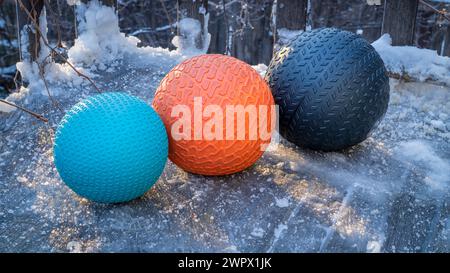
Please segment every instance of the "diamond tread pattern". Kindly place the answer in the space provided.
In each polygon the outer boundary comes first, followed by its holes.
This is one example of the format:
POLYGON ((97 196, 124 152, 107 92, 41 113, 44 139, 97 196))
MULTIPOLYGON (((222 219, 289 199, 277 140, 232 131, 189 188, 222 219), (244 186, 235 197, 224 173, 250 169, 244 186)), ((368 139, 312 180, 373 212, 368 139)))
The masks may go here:
POLYGON ((385 114, 389 99, 389 81, 383 61, 373 47, 361 37, 353 33, 332 28, 326 28, 304 32, 278 51, 274 56, 267 70, 265 77, 272 91, 275 101, 280 107, 280 118, 279 123, 281 135, 298 146, 318 150, 330 151, 343 149, 354 145, 364 140, 385 114))
MULTIPOLYGON (((248 128, 257 124, 248 125, 248 118, 246 122, 246 131, 245 140, 205 140, 174 140, 171 135, 171 127, 178 118, 171 117, 172 106, 185 105, 190 108, 192 115, 191 133, 194 129, 193 120, 193 103, 194 97, 202 97, 203 107, 210 105, 220 105, 224 113, 226 105, 256 105, 266 105, 270 106, 274 105, 273 97, 266 83, 252 67, 245 63, 232 57, 214 54, 209 54, 194 57, 183 62, 172 69, 161 82, 156 92, 153 104, 154 109, 159 113, 166 127, 169 137, 169 159, 184 170, 193 173, 207 175, 225 175, 235 173, 247 168, 255 163, 262 155, 261 145, 269 143, 270 139, 264 141, 260 139, 254 140, 249 140, 248 128)), ((223 124, 223 136, 226 136, 226 125, 223 124)), ((210 118, 203 118, 204 125, 210 118)), ((237 121, 235 120, 234 128, 235 136, 237 121)), ((268 114, 269 125, 271 120, 268 114)))

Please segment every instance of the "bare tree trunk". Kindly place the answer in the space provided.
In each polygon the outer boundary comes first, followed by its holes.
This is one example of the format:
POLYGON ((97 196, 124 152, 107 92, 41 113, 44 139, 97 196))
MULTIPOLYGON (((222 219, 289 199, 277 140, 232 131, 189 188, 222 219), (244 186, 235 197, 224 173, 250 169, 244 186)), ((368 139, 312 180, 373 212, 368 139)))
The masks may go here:
MULTIPOLYGON (((44 0, 20 0, 23 4, 27 11, 28 11, 32 18, 29 17, 26 11, 21 8, 19 10, 19 27, 21 36, 26 35, 28 36, 28 43, 26 48, 22 48, 22 55, 24 59, 26 55, 31 61, 35 61, 39 58, 40 44, 40 39, 39 35, 37 31, 32 31, 33 27, 32 20, 39 23, 39 18, 41 13, 44 6, 44 0)), ((22 41, 22 36, 18 38, 22 41)))
MULTIPOLYGON (((98 0, 100 3, 106 6, 114 7, 115 9, 117 2, 117 0, 98 0)), ((81 2, 86 4, 92 0, 81 0, 81 2)))
POLYGON ((286 28, 292 30, 305 30, 307 18, 307 8, 308 0, 278 0, 277 3, 278 7, 277 8, 278 17, 277 15, 277 28, 286 28))
POLYGON ((99 1, 104 4, 103 5, 114 7, 116 7, 116 0, 103 0, 99 1))
POLYGON ((236 57, 250 64, 258 64, 262 63, 269 64, 272 57, 273 49, 273 39, 271 25, 273 1, 271 0, 266 0, 258 2, 260 1, 249 2, 246 7, 243 6, 247 3, 240 3, 229 10, 234 14, 241 14, 242 17, 239 23, 236 19, 232 18, 236 27, 233 27, 234 31, 233 35, 232 50, 231 55, 236 57), (247 12, 242 13, 243 9, 247 12))

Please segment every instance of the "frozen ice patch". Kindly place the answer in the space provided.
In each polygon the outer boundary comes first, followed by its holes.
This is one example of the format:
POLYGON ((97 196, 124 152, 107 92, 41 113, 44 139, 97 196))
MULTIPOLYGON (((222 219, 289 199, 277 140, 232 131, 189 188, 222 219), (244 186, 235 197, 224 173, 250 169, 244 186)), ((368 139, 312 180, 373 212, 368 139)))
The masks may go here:
POLYGON ((284 231, 287 230, 287 225, 283 224, 279 224, 275 229, 274 231, 274 235, 275 241, 278 240, 284 231))
POLYGON ((382 244, 380 242, 376 241, 369 241, 367 244, 367 249, 366 249, 368 253, 380 253, 381 251, 382 244))
POLYGON ((289 166, 291 171, 297 172, 301 170, 301 167, 299 163, 292 161, 290 163, 289 161, 289 166))
POLYGON ((418 163, 426 169, 425 183, 429 186, 431 190, 442 191, 446 190, 450 181, 450 163, 438 156, 435 152, 425 141, 419 140, 412 140, 400 143, 399 147, 396 150, 397 155, 403 160, 411 163, 413 167, 416 167, 418 163))
POLYGON ((288 198, 286 197, 278 199, 276 197, 275 201, 276 205, 277 206, 281 208, 288 207, 290 203, 288 198))
POLYGON ((431 120, 430 123, 433 127, 434 128, 441 131, 445 131, 446 130, 446 126, 444 122, 441 120, 431 120))
POLYGON ((252 236, 262 238, 264 236, 265 232, 262 228, 254 228, 252 232, 251 233, 252 236))
POLYGON ((81 243, 74 241, 70 241, 67 245, 67 250, 72 253, 81 253, 82 251, 82 247, 81 243))

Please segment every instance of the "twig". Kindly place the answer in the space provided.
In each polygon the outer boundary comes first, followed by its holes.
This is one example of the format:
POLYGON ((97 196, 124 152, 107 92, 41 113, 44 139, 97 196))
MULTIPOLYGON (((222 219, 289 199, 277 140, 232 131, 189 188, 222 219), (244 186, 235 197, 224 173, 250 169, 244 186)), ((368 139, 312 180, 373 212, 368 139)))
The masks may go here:
POLYGON ((59 52, 52 47, 50 45, 47 40, 42 33, 40 29, 38 24, 35 19, 23 4, 22 0, 17 0, 19 4, 21 9, 25 12, 31 21, 35 29, 37 34, 41 37, 43 42, 50 50, 61 58, 64 62, 68 64, 77 75, 89 81, 93 86, 99 93, 103 93, 101 91, 93 81, 91 78, 86 75, 82 73, 77 69, 59 52))
POLYGON ((57 39, 57 43, 56 43, 58 48, 63 48, 62 42, 61 31, 61 24, 60 17, 62 16, 60 7, 59 0, 56 1, 56 4, 58 13, 57 13, 53 10, 49 1, 48 0, 44 0, 44 4, 45 6, 56 19, 56 29, 57 39))
POLYGON ((48 119, 39 114, 36 113, 21 106, 14 104, 3 99, 0 99, 0 102, 2 102, 6 104, 21 110, 29 114, 42 121, 46 123, 48 122, 48 119))
POLYGON ((76 9, 74 4, 73 8, 74 16, 74 33, 75 35, 74 40, 78 38, 77 22, 76 9))
MULTIPOLYGON (((61 108, 59 104, 54 98, 51 94, 50 91, 47 80, 45 77, 44 72, 44 68, 41 63, 40 65, 38 62, 39 73, 42 79, 43 79, 44 85, 46 89, 46 91, 50 99, 55 107, 63 113, 64 112, 62 108, 61 108)), ((43 61, 44 64, 45 62, 45 60, 50 56, 47 56, 43 61)))
POLYGON ((278 10, 277 9, 278 1, 276 0, 274 0, 272 6, 271 22, 272 28, 273 42, 273 46, 272 48, 273 52, 272 54, 276 53, 275 52, 275 48, 277 40, 277 14, 278 10))
MULTIPOLYGON (((177 14, 176 19, 177 25, 178 26, 179 26, 181 14, 180 15, 181 10, 180 12, 180 6, 181 0, 177 0, 176 3, 176 16, 177 14)), ((176 35, 179 36, 180 36, 180 28, 178 27, 177 26, 176 30, 176 35)))
MULTIPOLYGON (((218 9, 220 8, 220 4, 217 4, 213 1, 208 1, 208 5, 213 6, 213 8, 218 9)), ((228 2, 228 4, 227 2, 225 6, 227 6, 227 7, 239 2, 239 0, 232 0, 228 2)))
POLYGON ((160 0, 160 2, 162 6, 168 20, 171 31, 171 33, 174 33, 173 28, 172 20, 168 11, 164 2, 164 0, 160 0))
POLYGON ((15 2, 16 20, 16 24, 17 38, 19 49, 19 60, 22 61, 22 50, 21 39, 20 30, 19 15, 18 4, 16 0, 15 2))
POLYGON ((426 6, 431 9, 435 12, 441 15, 450 22, 450 18, 445 11, 439 10, 434 7, 430 4, 426 2, 423 0, 419 0, 420 3, 426 6))
POLYGON ((229 47, 230 32, 228 19, 226 9, 226 5, 225 0, 222 0, 223 9, 224 19, 226 31, 227 37, 226 35, 225 48, 225 54, 227 55, 231 55, 231 50, 229 47))

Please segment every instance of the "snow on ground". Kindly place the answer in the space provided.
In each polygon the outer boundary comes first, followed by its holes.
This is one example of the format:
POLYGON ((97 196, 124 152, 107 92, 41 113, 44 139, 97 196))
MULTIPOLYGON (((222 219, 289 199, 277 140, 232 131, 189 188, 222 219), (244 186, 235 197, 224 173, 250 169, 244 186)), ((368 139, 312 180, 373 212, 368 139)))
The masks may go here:
POLYGON ((252 66, 263 78, 267 69, 267 65, 263 64, 260 64, 252 66))
MULTIPOLYGON (((54 108, 46 97, 24 98, 20 102, 51 119, 46 125, 19 111, 1 115, 0 162, 0 251, 62 251, 87 252, 110 251, 186 251, 265 252, 269 251, 308 252, 352 251, 365 252, 399 252, 450 251, 449 192, 449 107, 442 106, 442 102, 449 102, 450 88, 423 83, 403 83, 392 79, 391 86, 392 99, 384 120, 369 139, 354 148, 341 152, 325 153, 303 150, 283 140, 276 150, 268 152, 252 167, 238 174, 221 177, 207 177, 186 173, 170 162, 156 185, 144 197, 125 204, 109 205, 97 204, 78 197, 61 181, 53 164, 52 151, 52 135, 63 114, 54 108)), ((159 82, 171 67, 172 59, 159 64, 149 63, 147 67, 134 64, 133 59, 124 59, 124 65, 112 73, 103 72, 95 80, 106 90, 123 90, 150 103, 159 82)), ((86 95, 96 93, 91 87, 60 87, 71 95, 57 97, 65 111, 86 95)))
POLYGON ((450 163, 444 160, 437 155, 429 144, 419 140, 412 140, 410 141, 401 142, 399 146, 395 151, 400 157, 400 158, 413 165, 419 164, 428 170, 428 174, 424 181, 429 188, 429 190, 439 195, 449 191, 450 173, 450 163))
MULTIPOLYGON (((112 73, 118 68, 124 66, 124 59, 133 59, 133 64, 147 67, 149 63, 156 63, 167 62, 167 65, 173 65, 186 58, 205 53, 209 45, 210 35, 206 29, 202 29, 199 21, 189 18, 181 20, 181 35, 174 38, 175 44, 179 49, 171 51, 164 48, 138 47, 139 39, 133 36, 127 36, 119 31, 118 18, 113 8, 101 5, 98 1, 91 1, 87 4, 72 1, 71 5, 76 3, 77 24, 79 36, 75 41, 73 46, 68 50, 68 61, 75 66, 77 70, 92 78, 96 78, 99 73, 112 73), (202 48, 195 48, 194 40, 202 31, 207 34, 202 41, 202 48)), ((43 58, 49 55, 49 50, 41 40, 40 62, 45 62, 44 70, 47 82, 54 85, 67 84, 71 87, 81 86, 86 88, 90 83, 81 77, 67 64, 55 63, 43 58)), ((27 61, 28 52, 23 52, 24 60, 16 65, 25 81, 29 83, 28 88, 22 87, 21 93, 29 93, 29 89, 34 90, 31 95, 40 95, 49 96, 41 77, 38 63, 27 61)), ((45 9, 40 18, 41 33, 47 34, 47 27, 45 9)), ((67 91, 55 87, 50 94, 54 96, 67 95, 62 93, 67 91)), ((15 102, 19 96, 15 94, 8 96, 7 101, 15 102)), ((15 109, 1 104, 0 111, 10 111, 15 109)), ((23 48, 26 48, 27 40, 27 35, 22 35, 23 48)), ((206 22, 209 15, 205 15, 206 22)))
POLYGON ((389 71, 402 75, 406 74, 414 79, 421 81, 430 80, 444 83, 450 86, 450 57, 439 56, 435 50, 425 49, 421 49, 411 46, 392 46, 392 40, 389 34, 385 34, 376 41, 372 43, 372 45, 380 55, 389 71))
POLYGON ((304 31, 302 30, 292 30, 285 28, 279 28, 281 29, 277 29, 278 39, 278 41, 277 42, 282 45, 284 45, 288 43, 290 41, 294 39, 300 34, 304 31))
MULTIPOLYGON (((251 168, 233 175, 217 177, 208 177, 186 173, 170 162, 154 187, 141 198, 128 203, 111 205, 99 204, 80 198, 61 181, 53 163, 52 138, 58 123, 66 111, 81 99, 97 92, 89 85, 74 84, 72 80, 51 82, 50 88, 64 112, 57 110, 46 96, 38 95, 42 91, 29 88, 15 94, 13 100, 49 118, 49 123, 45 125, 19 110, 0 114, 0 251, 89 252, 111 251, 160 252, 176 251, 273 252, 450 252, 450 201, 449 184, 450 134, 450 88, 421 82, 409 83, 391 80, 391 99, 386 117, 369 138, 361 144, 341 152, 322 153, 301 149, 283 139, 278 148, 267 152, 251 168)), ((182 54, 161 49, 137 48, 124 52, 118 65, 110 64, 108 52, 100 51, 107 69, 100 69, 100 63, 91 59, 77 59, 84 65, 93 63, 96 67, 95 80, 102 90, 121 90, 141 98, 150 104, 160 80, 182 58, 182 54)), ((266 66, 257 65, 258 72, 263 74, 266 66)), ((95 43, 88 43, 90 52, 95 51, 95 43)), ((119 39, 129 39, 114 31, 119 39)), ((91 34, 82 39, 92 39, 91 34)))

